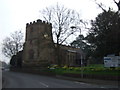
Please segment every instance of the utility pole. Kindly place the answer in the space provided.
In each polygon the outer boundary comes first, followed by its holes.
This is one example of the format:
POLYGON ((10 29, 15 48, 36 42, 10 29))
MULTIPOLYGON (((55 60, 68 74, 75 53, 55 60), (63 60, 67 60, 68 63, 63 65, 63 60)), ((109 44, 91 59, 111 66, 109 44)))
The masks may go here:
MULTIPOLYGON (((81 78, 83 78, 83 58, 82 54, 82 50, 81 48, 81 53, 80 58, 81 56, 80 60, 81 58, 81 78)), ((69 28, 73 29, 77 29, 77 27, 80 31, 80 36, 81 34, 81 29, 80 28, 75 26, 72 26, 69 28)), ((80 42, 82 45, 82 39, 80 37, 80 42)))

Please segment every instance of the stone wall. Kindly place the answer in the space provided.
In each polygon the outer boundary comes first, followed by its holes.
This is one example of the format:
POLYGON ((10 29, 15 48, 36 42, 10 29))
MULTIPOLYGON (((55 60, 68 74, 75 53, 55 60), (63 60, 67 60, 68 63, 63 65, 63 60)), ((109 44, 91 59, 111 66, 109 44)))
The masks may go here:
POLYGON ((37 67, 35 66, 39 67, 46 66, 49 64, 55 63, 55 52, 53 39, 52 34, 52 24, 44 22, 45 21, 37 20, 35 23, 35 20, 32 24, 32 22, 26 24, 26 37, 24 46, 23 55, 23 66, 28 66, 32 67, 30 66, 37 67))
MULTIPOLYGON (((30 68, 38 67, 36 68, 43 67, 47 67, 49 65, 53 64, 57 64, 58 60, 57 62, 56 45, 53 41, 52 32, 52 24, 50 23, 44 22, 46 21, 36 20, 38 21, 34 21, 26 24, 26 35, 25 42, 23 50, 23 57, 22 55, 23 61, 22 59, 23 63, 22 66, 25 67, 32 67, 30 68)), ((71 66, 79 66, 80 64, 80 57, 82 53, 83 55, 83 52, 78 48, 74 48, 69 46, 61 45, 60 46, 60 59, 62 63, 62 66, 66 65, 71 66)))

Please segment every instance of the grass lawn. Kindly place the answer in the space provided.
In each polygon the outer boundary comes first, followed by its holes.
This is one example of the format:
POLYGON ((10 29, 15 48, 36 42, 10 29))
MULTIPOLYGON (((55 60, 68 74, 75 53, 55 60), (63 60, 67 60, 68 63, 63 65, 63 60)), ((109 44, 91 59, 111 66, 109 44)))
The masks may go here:
MULTIPOLYGON (((93 71, 83 70, 83 74, 90 74, 103 75, 120 75, 120 71, 107 71, 109 70, 101 71, 93 71)), ((57 74, 63 74, 68 73, 77 74, 81 74, 81 71, 70 70, 56 69, 54 70, 50 70, 50 72, 53 72, 57 74)))

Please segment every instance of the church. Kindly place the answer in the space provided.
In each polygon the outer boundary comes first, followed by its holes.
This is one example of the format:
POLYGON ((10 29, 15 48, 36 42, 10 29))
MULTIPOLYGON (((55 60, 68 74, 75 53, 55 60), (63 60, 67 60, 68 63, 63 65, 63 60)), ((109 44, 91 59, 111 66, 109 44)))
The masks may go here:
MULTIPOLYGON (((52 31, 52 24, 41 20, 39 19, 36 21, 34 21, 26 24, 26 34, 25 41, 21 57, 20 59, 22 59, 22 67, 45 67, 51 65, 56 65, 58 64, 57 60, 56 49, 56 45, 53 40, 52 31)), ((86 63, 85 59, 85 55, 80 48, 74 48, 70 46, 62 45, 60 45, 60 52, 59 56, 61 61, 61 65, 64 66, 64 65, 71 66, 81 66, 81 64, 85 65, 86 63)), ((19 61, 18 59, 17 61, 19 61)))

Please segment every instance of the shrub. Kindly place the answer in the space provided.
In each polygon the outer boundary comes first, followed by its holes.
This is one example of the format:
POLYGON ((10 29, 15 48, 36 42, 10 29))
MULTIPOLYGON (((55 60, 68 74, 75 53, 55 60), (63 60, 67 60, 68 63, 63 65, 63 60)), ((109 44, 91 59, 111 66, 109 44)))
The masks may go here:
POLYGON ((120 67, 117 67, 114 69, 119 71, 120 69, 120 67))
POLYGON ((76 71, 80 71, 80 67, 74 67, 75 72, 76 71))
POLYGON ((95 71, 102 71, 106 70, 106 69, 102 67, 97 67, 99 68, 94 68, 95 71))
POLYGON ((58 65, 52 65, 47 67, 50 69, 53 69, 58 68, 58 65))
POLYGON ((61 68, 63 69, 68 69, 68 66, 66 65, 61 68))
POLYGON ((73 70, 74 68, 73 67, 69 67, 69 70, 73 70))

